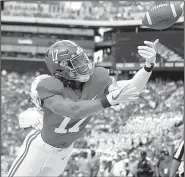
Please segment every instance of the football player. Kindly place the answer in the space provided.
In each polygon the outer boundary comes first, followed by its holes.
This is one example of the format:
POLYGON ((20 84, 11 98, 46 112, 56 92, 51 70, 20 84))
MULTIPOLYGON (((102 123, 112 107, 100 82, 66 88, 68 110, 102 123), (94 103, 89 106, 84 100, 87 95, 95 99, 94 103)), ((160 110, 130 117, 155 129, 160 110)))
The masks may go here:
POLYGON ((115 105, 125 102, 133 101, 138 98, 139 93, 145 86, 152 72, 156 58, 156 51, 155 47, 158 41, 153 42, 145 41, 146 46, 138 46, 138 53, 147 60, 144 67, 138 71, 132 79, 127 81, 119 81, 117 82, 109 76, 107 70, 100 67, 94 69, 92 61, 88 57, 84 49, 74 42, 67 40, 63 40, 55 43, 48 49, 45 62, 52 76, 42 80, 38 83, 36 88, 39 98, 39 102, 42 107, 43 113, 43 127, 41 131, 30 132, 29 139, 25 140, 25 148, 16 159, 11 168, 8 175, 9 177, 16 176, 59 176, 64 170, 73 148, 73 142, 78 138, 83 135, 86 126, 93 116, 102 110, 115 105))
POLYGON ((51 76, 44 74, 43 75, 37 76, 34 80, 31 85, 31 89, 30 94, 31 100, 35 107, 31 108, 29 108, 25 111, 21 112, 18 118, 20 128, 24 129, 24 136, 31 132, 30 131, 34 129, 36 130, 40 130, 42 129, 43 121, 43 113, 40 101, 38 97, 38 94, 36 90, 37 84, 42 80, 51 76))

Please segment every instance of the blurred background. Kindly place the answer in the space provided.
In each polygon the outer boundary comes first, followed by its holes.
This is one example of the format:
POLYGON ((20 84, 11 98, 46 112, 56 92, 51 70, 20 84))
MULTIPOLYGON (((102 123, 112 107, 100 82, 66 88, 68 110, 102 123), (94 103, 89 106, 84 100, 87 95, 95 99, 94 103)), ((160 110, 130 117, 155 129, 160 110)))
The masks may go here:
MULTIPOLYGON (((5 168, 9 167, 16 156, 24 138, 18 124, 17 118, 20 113, 33 105, 28 101, 30 86, 34 78, 40 74, 49 73, 44 62, 44 57, 48 47, 58 40, 66 39, 75 41, 87 51, 88 55, 94 62, 96 66, 102 66, 108 69, 110 74, 118 80, 123 79, 130 79, 144 64, 144 60, 137 54, 137 46, 142 45, 144 40, 149 40, 153 41, 158 38, 159 40, 156 66, 148 84, 141 94, 141 98, 133 103, 116 106, 105 110, 90 122, 84 136, 76 141, 74 151, 72 156, 65 171, 61 176, 139 176, 158 176, 157 170, 162 168, 163 176, 168 176, 169 168, 173 154, 183 138, 184 91, 184 19, 183 14, 180 18, 173 26, 165 30, 152 30, 142 26, 141 21, 146 11, 157 2, 137 2, 119 1, 115 2, 107 1, 99 1, 95 2, 87 1, 82 2, 59 1, 37 2, 10 1, 1 3, 1 82, 1 98, 2 102, 1 107, 2 116, 1 123, 1 134, 2 144, 1 155, 2 161, 9 163, 5 168), (146 159, 147 167, 137 167, 143 157, 146 159), (163 161, 165 165, 161 168, 158 161, 163 161), (146 171, 139 171, 140 168, 147 169, 146 171)), ((180 1, 174 1, 175 4, 180 4, 180 1)))

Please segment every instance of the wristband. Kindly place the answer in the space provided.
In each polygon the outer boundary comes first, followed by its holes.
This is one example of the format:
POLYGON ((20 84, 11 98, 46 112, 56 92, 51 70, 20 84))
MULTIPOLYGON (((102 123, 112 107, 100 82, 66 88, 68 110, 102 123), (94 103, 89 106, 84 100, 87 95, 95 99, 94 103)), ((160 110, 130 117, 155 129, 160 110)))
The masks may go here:
POLYGON ((105 98, 101 98, 100 101, 101 104, 103 108, 107 108, 111 106, 112 106, 109 102, 107 98, 108 97, 103 97, 105 98))
POLYGON ((152 64, 151 62, 151 67, 149 68, 148 66, 147 68, 145 64, 144 68, 146 72, 151 72, 154 66, 153 62, 152 64))

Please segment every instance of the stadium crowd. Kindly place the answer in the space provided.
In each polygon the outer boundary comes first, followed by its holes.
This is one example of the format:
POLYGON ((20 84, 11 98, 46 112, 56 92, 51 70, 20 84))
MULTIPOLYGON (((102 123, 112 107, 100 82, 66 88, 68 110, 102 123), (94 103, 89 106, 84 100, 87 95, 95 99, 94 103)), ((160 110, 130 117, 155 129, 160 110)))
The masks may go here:
MULTIPOLYGON (((159 79, 154 81, 150 81, 138 100, 129 104, 112 107, 103 111, 96 117, 92 119, 90 124, 87 126, 87 130, 84 136, 76 141, 75 145, 75 149, 71 158, 65 171, 61 176, 112 176, 135 176, 139 173, 137 170, 141 157, 146 156, 151 165, 148 171, 154 174, 156 165, 162 150, 168 151, 171 156, 182 139, 183 129, 183 113, 184 109, 183 100, 184 95, 183 88, 183 81, 164 81, 159 79), (91 174, 93 170, 93 175, 91 174)), ((7 161, 10 165, 17 154, 20 146, 24 138, 22 135, 22 131, 19 127, 17 118, 20 113, 28 108, 33 106, 31 102, 29 102, 29 94, 31 82, 40 73, 30 73, 20 74, 13 72, 9 73, 2 69, 1 88, 2 98, 1 96, 2 104, 1 110, 2 112, 1 127, 2 147, 1 151, 2 161, 7 161)))
MULTIPOLYGON (((67 19, 90 20, 135 20, 143 18, 144 14, 151 6, 156 4, 156 2, 140 2, 118 1, 113 2, 111 1, 96 1, 98 2, 88 1, 74 2, 56 1, 51 3, 49 2, 43 2, 39 1, 38 3, 28 2, 20 2, 12 1, 10 2, 6 2, 5 5, 4 10, 1 14, 8 16, 20 16, 35 17, 56 18, 67 19)), ((180 1, 174 2, 175 3, 180 4, 180 1)), ((160 3, 165 3, 168 1, 163 1, 160 3)))

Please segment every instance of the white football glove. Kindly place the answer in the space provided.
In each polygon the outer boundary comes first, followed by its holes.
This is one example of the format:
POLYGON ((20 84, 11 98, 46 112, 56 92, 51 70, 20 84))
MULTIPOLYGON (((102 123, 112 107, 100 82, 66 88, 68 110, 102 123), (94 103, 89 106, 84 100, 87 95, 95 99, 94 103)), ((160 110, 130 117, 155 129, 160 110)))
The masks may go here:
POLYGON ((132 86, 131 84, 127 84, 125 87, 114 90, 107 95, 107 99, 108 101, 112 106, 115 105, 126 102, 133 101, 139 98, 139 92, 138 92, 136 87, 132 86))
POLYGON ((144 44, 146 44, 146 46, 138 46, 138 51, 139 55, 146 59, 145 63, 146 67, 151 67, 151 64, 155 64, 156 60, 156 56, 157 52, 156 46, 159 41, 159 39, 157 39, 153 42, 148 41, 144 41, 144 44))
POLYGON ((117 83, 114 77, 113 76, 109 76, 112 78, 112 84, 109 86, 108 91, 109 93, 113 91, 121 88, 117 83))
POLYGON ((43 120, 42 119, 38 119, 37 121, 32 124, 32 127, 37 130, 41 130, 43 126, 43 120))

